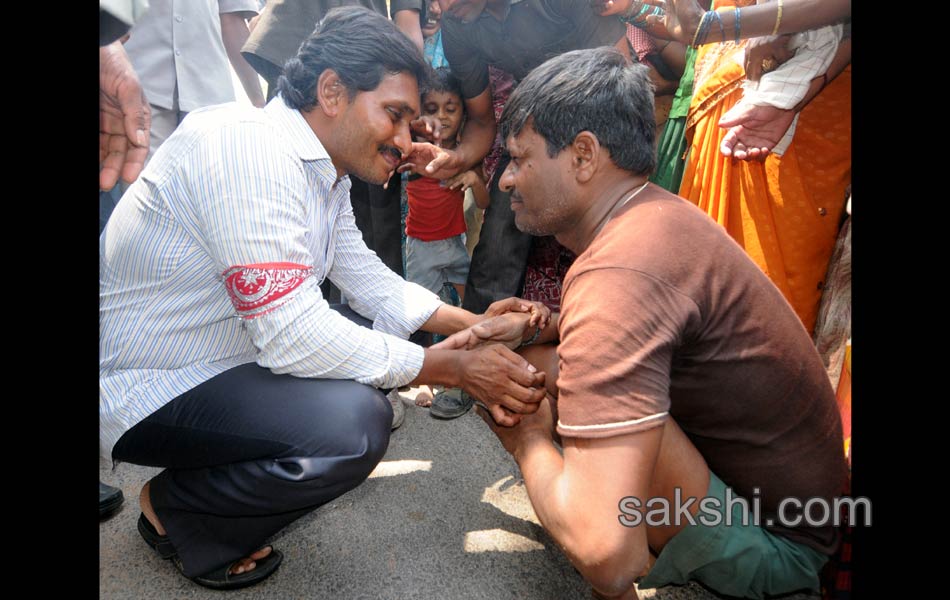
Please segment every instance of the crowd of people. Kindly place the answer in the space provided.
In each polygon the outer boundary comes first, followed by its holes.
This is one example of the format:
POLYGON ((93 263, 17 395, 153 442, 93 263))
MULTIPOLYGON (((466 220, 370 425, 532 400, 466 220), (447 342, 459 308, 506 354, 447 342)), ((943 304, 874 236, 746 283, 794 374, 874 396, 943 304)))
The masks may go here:
MULTIPOLYGON (((637 598, 637 590, 696 581, 723 595, 754 598, 822 588, 821 575, 841 545, 840 526, 782 519, 788 499, 833 501, 849 490, 850 403, 844 424, 836 390, 849 330, 850 297, 842 247, 850 242, 850 0, 557 0, 149 1, 100 1, 100 459, 164 468, 140 491, 138 531, 148 545, 198 585, 222 590, 252 585, 274 574, 284 556, 267 541, 286 525, 361 484, 383 456, 406 411, 399 389, 425 385, 418 403, 443 420, 475 410, 517 462, 540 523, 601 598, 637 598), (731 496, 761 501, 762 522, 732 522, 731 496), (674 520, 644 520, 650 500, 677 502, 692 498, 674 520), (235 103, 229 69, 236 74, 250 102, 235 103)), ((123 497, 100 481, 100 516, 116 511, 123 497)))

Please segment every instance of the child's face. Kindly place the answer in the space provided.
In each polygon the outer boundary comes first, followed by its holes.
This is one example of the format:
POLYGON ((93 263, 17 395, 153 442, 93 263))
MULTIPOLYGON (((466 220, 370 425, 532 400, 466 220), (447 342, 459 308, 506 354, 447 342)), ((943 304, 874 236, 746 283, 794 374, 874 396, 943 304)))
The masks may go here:
POLYGON ((427 8, 427 19, 421 30, 423 37, 429 37, 435 34, 440 28, 440 22, 442 14, 441 8, 436 0, 429 0, 427 8))
POLYGON ((463 107, 461 98, 455 92, 437 91, 430 91, 423 96, 422 114, 433 116, 441 123, 441 140, 446 141, 454 141, 463 120, 463 107))

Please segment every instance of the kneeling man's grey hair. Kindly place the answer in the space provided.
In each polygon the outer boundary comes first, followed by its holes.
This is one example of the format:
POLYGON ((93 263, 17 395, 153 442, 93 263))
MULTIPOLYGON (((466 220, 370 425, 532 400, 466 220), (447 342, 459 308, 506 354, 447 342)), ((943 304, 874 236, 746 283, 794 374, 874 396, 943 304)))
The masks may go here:
POLYGON ((500 120, 502 139, 518 135, 530 119, 533 129, 545 139, 549 156, 553 158, 571 143, 580 131, 590 131, 607 150, 615 166, 639 175, 650 174, 656 166, 655 145, 654 89, 645 66, 641 64, 629 64, 624 56, 612 46, 566 52, 547 61, 530 72, 511 95, 500 120))

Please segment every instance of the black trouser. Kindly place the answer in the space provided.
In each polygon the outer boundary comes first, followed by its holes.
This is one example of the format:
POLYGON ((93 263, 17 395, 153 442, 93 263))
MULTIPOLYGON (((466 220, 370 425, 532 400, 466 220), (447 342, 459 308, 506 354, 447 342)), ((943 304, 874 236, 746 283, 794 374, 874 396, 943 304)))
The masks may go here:
POLYGON ((498 183, 510 160, 508 153, 502 153, 489 192, 491 203, 485 211, 479 239, 473 253, 465 289, 463 308, 477 314, 483 313, 492 302, 520 294, 524 284, 525 269, 533 237, 518 230, 514 222, 514 214, 510 207, 509 194, 498 187, 498 183))
POLYGON ((372 185, 350 175, 351 185, 350 197, 357 226, 360 230, 367 247, 378 255, 385 265, 401 277, 405 277, 402 262, 400 192, 401 174, 394 174, 389 181, 386 190, 380 185, 372 185))
MULTIPOLYGON (((393 408, 380 390, 351 381, 307 379, 275 374, 252 363, 230 369, 175 398, 124 434, 113 449, 114 460, 166 469, 151 480, 149 499, 184 565, 185 575, 193 577, 230 563, 259 549, 267 539, 291 522, 361 484, 387 451, 393 408)), ((344 306, 340 311, 354 320, 368 323, 344 306)))

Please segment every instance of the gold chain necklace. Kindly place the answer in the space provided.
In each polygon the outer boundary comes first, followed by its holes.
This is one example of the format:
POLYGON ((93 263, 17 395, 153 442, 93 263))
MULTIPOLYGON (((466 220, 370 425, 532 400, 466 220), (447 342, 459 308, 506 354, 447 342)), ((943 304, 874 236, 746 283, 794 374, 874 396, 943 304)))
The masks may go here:
POLYGON ((648 179, 644 184, 631 193, 622 201, 613 208, 607 218, 597 229, 593 237, 596 237, 612 218, 618 210, 619 210, 646 188, 649 183, 648 179))

